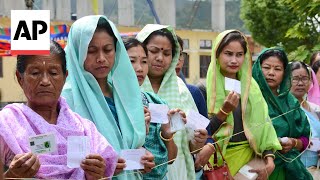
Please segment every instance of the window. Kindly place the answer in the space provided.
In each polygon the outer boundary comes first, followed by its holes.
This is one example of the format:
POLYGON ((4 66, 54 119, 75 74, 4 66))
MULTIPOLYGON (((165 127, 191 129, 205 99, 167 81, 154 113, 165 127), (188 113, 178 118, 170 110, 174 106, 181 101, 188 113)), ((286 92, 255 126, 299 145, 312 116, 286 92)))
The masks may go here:
POLYGON ((184 55, 184 64, 181 70, 185 78, 189 78, 189 55, 187 53, 183 53, 184 55))
POLYGON ((3 60, 1 56, 0 58, 0 78, 4 77, 3 76, 3 60))
POLYGON ((200 40, 200 49, 211 49, 212 47, 212 41, 210 40, 200 40))
POLYGON ((200 55, 200 78, 206 78, 207 71, 210 63, 211 61, 211 56, 207 55, 200 55))
POLYGON ((189 49, 189 39, 183 39, 183 48, 184 50, 189 49))

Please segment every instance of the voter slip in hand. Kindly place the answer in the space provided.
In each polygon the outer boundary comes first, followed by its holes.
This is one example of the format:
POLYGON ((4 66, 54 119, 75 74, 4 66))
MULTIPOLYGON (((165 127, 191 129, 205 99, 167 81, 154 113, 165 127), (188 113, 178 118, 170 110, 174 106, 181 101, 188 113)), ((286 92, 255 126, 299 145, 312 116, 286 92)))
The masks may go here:
POLYGON ((151 117, 151 121, 149 122, 155 123, 166 124, 170 121, 168 121, 168 116, 167 114, 169 110, 169 107, 167 105, 163 104, 159 104, 149 103, 149 109, 151 117))
POLYGON ((185 124, 183 120, 182 119, 181 115, 177 112, 175 114, 171 116, 170 127, 171 132, 176 132, 180 130, 185 129, 185 124))
POLYGON ((225 77, 225 90, 234 91, 238 93, 239 94, 241 94, 241 82, 237 80, 225 77))
POLYGON ((126 150, 121 150, 120 155, 120 157, 124 159, 126 162, 125 161, 126 167, 125 166, 124 170, 135 170, 144 169, 143 163, 142 165, 141 162, 141 158, 146 154, 146 150, 144 149, 128 149, 126 150))
POLYGON ((86 156, 90 154, 90 142, 89 137, 85 136, 68 136, 67 141, 67 166, 70 168, 79 168, 82 161, 83 160, 84 160, 86 156))
POLYGON ((206 129, 206 128, 208 125, 210 121, 210 120, 203 116, 199 113, 193 110, 190 110, 187 116, 187 122, 186 127, 190 128, 194 130, 201 129, 206 129))

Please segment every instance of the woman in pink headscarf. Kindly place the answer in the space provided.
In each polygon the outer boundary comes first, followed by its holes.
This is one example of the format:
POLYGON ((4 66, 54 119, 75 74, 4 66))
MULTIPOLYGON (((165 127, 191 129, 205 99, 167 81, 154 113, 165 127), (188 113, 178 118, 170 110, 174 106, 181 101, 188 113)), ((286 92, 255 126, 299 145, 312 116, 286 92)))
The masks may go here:
POLYGON ((308 101, 318 105, 320 105, 320 86, 319 88, 320 72, 319 68, 320 66, 320 61, 316 61, 312 66, 312 70, 310 67, 308 67, 309 71, 311 74, 311 81, 308 93, 307 99, 308 101))
POLYGON ((107 141, 98 131, 92 122, 81 117, 70 109, 65 100, 60 95, 67 76, 65 52, 57 43, 52 41, 50 45, 50 55, 19 55, 17 58, 17 64, 16 77, 27 98, 27 104, 11 104, 4 107, 0 114, 0 155, 6 169, 5 178, 27 178, 56 179, 86 179, 93 180, 111 176, 114 172, 117 160, 117 155, 111 146, 107 141), (79 164, 80 168, 69 168, 67 165, 67 141, 69 136, 87 136, 90 142, 88 155, 79 164), (29 137, 51 133, 55 136, 57 148, 55 152, 37 155, 33 154, 29 145, 29 137))

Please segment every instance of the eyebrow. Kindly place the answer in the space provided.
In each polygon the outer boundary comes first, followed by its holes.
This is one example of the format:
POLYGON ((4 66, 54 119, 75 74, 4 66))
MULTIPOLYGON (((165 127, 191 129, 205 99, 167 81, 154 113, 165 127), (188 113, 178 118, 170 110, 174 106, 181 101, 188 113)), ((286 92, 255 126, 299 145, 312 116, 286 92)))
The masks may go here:
POLYGON ((163 51, 170 50, 171 52, 171 49, 158 48, 160 47, 150 45, 151 48, 161 49, 165 50, 163 51))

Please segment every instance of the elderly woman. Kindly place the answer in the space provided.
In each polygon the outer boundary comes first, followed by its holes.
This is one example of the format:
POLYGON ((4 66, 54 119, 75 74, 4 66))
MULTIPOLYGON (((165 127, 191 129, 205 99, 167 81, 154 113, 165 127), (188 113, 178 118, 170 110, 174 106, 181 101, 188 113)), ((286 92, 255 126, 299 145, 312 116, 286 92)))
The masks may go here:
MULTIPOLYGON (((298 100, 301 105, 302 108, 306 114, 309 119, 312 135, 313 138, 320 138, 320 123, 319 119, 320 117, 320 106, 308 101, 305 98, 310 82, 310 74, 306 64, 298 61, 296 62, 291 63, 292 77, 292 83, 291 92, 298 100)), ((318 150, 319 152, 314 152, 307 149, 301 156, 301 160, 303 164, 307 167, 311 167, 312 166, 316 167, 319 159, 318 157, 318 153, 320 153, 320 149, 318 150)))
POLYGON ((7 170, 5 173, 5 178, 24 178, 69 179, 96 179, 111 176, 115 170, 117 159, 116 153, 108 142, 97 130, 93 123, 81 117, 70 109, 64 98, 60 97, 61 92, 67 76, 65 53, 63 49, 57 43, 52 41, 50 45, 50 55, 20 55, 17 59, 17 64, 16 77, 27 98, 27 104, 13 104, 5 106, 0 113, 0 155, 7 170), (68 136, 87 136, 90 140, 90 153, 81 163, 81 168, 71 168, 67 167, 67 140, 68 136), (55 137, 57 146, 57 151, 52 153, 37 155, 33 154, 29 146, 29 137, 47 133, 53 133, 55 137))
POLYGON ((272 122, 278 137, 283 138, 281 141, 282 150, 275 153, 276 156, 275 161, 275 169, 270 176, 271 180, 276 179, 280 180, 285 179, 312 179, 312 178, 298 157, 303 150, 308 146, 308 139, 310 135, 310 127, 306 115, 300 107, 300 105, 296 98, 289 92, 291 87, 291 70, 288 64, 288 59, 284 51, 280 48, 270 48, 263 51, 259 56, 252 69, 252 75, 257 82, 268 105, 269 112, 269 116, 273 118, 272 122))

